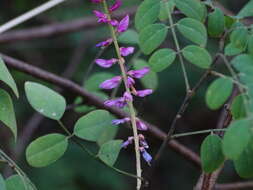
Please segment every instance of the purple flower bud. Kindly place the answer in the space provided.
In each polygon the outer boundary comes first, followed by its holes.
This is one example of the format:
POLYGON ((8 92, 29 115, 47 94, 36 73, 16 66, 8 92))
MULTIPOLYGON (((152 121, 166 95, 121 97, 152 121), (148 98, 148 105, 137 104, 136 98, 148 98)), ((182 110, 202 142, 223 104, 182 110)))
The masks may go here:
POLYGON ((95 10, 93 12, 98 19, 98 23, 107 23, 108 21, 107 15, 105 13, 95 10))
POLYGON ((134 51, 134 47, 121 47, 120 50, 121 55, 123 56, 127 56, 133 53, 134 51))
POLYGON ((128 88, 129 88, 135 84, 135 82, 133 78, 128 76, 127 79, 127 84, 128 88))
POLYGON ((148 130, 148 128, 145 123, 144 124, 141 120, 137 119, 136 120, 136 125, 138 130, 140 130, 144 131, 148 130))
POLYGON ((126 31, 128 29, 129 23, 129 15, 128 15, 124 17, 119 23, 117 27, 117 31, 121 33, 126 31))
POLYGON ((93 4, 94 3, 100 3, 104 0, 91 0, 93 4))
POLYGON ((117 125, 125 123, 130 121, 130 118, 126 117, 127 118, 119 119, 112 120, 112 124, 115 125, 117 125))
POLYGON ((115 19, 112 20, 108 22, 110 23, 110 24, 115 27, 116 26, 120 23, 115 19))
POLYGON ((96 58, 95 63, 104 68, 109 68, 110 67, 117 62, 118 62, 118 59, 113 58, 108 60, 102 59, 97 59, 96 58))
POLYGON ((125 92, 123 96, 125 100, 125 101, 130 102, 128 101, 133 101, 133 97, 132 96, 129 92, 125 92))
POLYGON ((116 0, 114 4, 109 8, 109 11, 112 12, 118 9, 122 4, 121 0, 116 0))
POLYGON ((139 137, 140 145, 146 149, 150 148, 149 147, 149 146, 146 140, 145 141, 145 137, 141 134, 139 134, 139 137))
POLYGON ((112 78, 107 80, 102 83, 101 83, 99 87, 103 89, 112 89, 116 87, 120 84, 122 78, 120 77, 122 76, 116 76, 112 78))
POLYGON ((121 97, 116 99, 110 100, 108 100, 104 102, 104 105, 111 107, 115 106, 114 107, 122 108, 126 106, 127 105, 127 101, 126 103, 125 98, 121 97))
POLYGON ((144 97, 153 93, 153 90, 151 89, 144 89, 146 90, 142 90, 136 91, 136 94, 135 95, 140 97, 144 97))
POLYGON ((151 165, 152 157, 145 149, 146 148, 141 147, 140 150, 142 154, 143 159, 150 165, 151 165))
POLYGON ((127 148, 127 147, 130 143, 131 145, 134 139, 134 137, 128 137, 128 140, 122 143, 121 147, 123 148, 127 148))
POLYGON ((129 75, 135 78, 141 78, 147 74, 150 70, 149 67, 145 67, 139 70, 132 70, 128 71, 128 75, 129 75))
POLYGON ((104 47, 110 45, 113 41, 113 39, 110 38, 110 39, 105 40, 107 41, 103 41, 97 44, 96 47, 104 47))

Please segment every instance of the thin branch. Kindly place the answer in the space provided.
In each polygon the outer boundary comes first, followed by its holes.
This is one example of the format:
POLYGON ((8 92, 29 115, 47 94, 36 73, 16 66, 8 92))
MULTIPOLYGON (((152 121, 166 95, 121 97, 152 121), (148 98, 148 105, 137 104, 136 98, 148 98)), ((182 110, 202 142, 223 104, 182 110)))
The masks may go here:
POLYGON ((223 184, 219 184, 215 185, 215 190, 236 190, 251 189, 253 188, 253 182, 251 181, 247 182, 239 182, 233 183, 223 184))
MULTIPOLYGON (((105 106, 102 100, 96 96, 82 88, 82 87, 71 81, 58 76, 23 62, 13 58, 0 53, 0 55, 8 66, 12 67, 12 68, 28 74, 37 78, 51 83, 64 89, 76 94, 78 96, 84 97, 84 99, 88 101, 89 104, 97 107, 98 108, 104 109, 121 118, 128 117, 130 116, 127 113, 119 109, 105 106)), ((181 155, 187 160, 191 161, 196 168, 200 168, 200 159, 198 155, 186 147, 175 140, 171 140, 168 144, 174 151, 181 155)), ((157 127, 147 122, 143 121, 149 128, 148 132, 158 139, 163 140, 166 138, 166 134, 157 127)))
POLYGON ((24 14, 12 20, 1 26, 0 27, 0 33, 2 33, 24 22, 44 12, 61 3, 62 3, 67 0, 51 0, 47 2, 32 10, 31 10, 24 14))
MULTIPOLYGON (((0 43, 7 43, 20 41, 24 41, 41 38, 49 37, 62 34, 69 33, 77 31, 84 29, 88 29, 93 28, 98 26, 98 24, 95 17, 94 16, 90 16, 88 17, 82 18, 64 22, 60 23, 56 23, 38 27, 36 27, 28 29, 16 30, 8 32, 9 33, 0 34, 0 43)), ((136 12, 136 7, 129 7, 131 8, 126 8, 119 12, 115 13, 115 18, 120 18, 127 14, 132 15, 136 12)))

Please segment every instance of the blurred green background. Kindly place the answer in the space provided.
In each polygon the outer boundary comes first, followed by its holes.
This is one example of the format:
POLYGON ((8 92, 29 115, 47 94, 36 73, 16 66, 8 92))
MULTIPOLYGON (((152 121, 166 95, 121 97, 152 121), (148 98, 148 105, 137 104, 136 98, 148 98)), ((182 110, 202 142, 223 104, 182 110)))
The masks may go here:
MULTIPOLYGON (((75 32, 37 39, 15 41, 7 43, 0 43, 0 52, 24 61, 28 63, 60 75, 74 60, 77 64, 71 79, 81 85, 84 79, 102 71, 96 65, 87 76, 87 71, 91 62, 99 51, 94 45, 109 35, 108 28, 101 26, 83 28, 75 32)), ((32 168, 27 165, 23 153, 18 163, 40 190, 123 190, 134 189, 135 183, 134 179, 118 174, 95 161, 73 144, 72 144, 64 156, 57 162, 45 168, 32 168)), ((170 124, 185 95, 185 89, 180 66, 177 62, 166 70, 158 74, 158 85, 153 95, 147 98, 137 101, 136 106, 140 116, 167 132, 170 124)), ((199 170, 193 166, 181 156, 168 149, 164 155, 155 173, 153 180, 157 190, 177 189, 184 190, 193 188, 200 174, 199 170)), ((96 6, 92 5, 89 0, 70 0, 56 7, 17 27, 13 30, 27 29, 55 23, 59 23, 92 16, 91 12, 96 6)), ((206 107, 204 99, 206 88, 213 78, 211 76, 197 93, 184 116, 177 125, 176 133, 214 128, 217 122, 220 111, 211 111, 206 107)), ((20 100, 14 100, 18 123, 19 135, 25 129, 34 112, 25 98, 23 87, 24 82, 28 80, 37 80, 25 74, 12 70, 15 79, 21 93, 20 100)), ((0 0, 0 25, 46 1, 45 0, 0 0)), ((122 150, 116 165, 120 169, 134 173, 134 154, 133 149, 122 150)), ((56 123, 47 119, 43 119, 29 141, 48 133, 60 130, 56 123)), ((17 146, 12 143, 10 132, 1 126, 0 131, 1 146, 8 154, 17 146)), ((178 140, 199 154, 200 145, 205 135, 182 138, 178 140)), ((234 172, 232 164, 227 163, 219 179, 221 183, 241 180, 234 172)), ((68 110, 64 117, 64 122, 71 130, 75 121, 83 114, 74 110, 68 110)), ((191 85, 197 81, 204 71, 187 63, 187 68, 191 85)), ((222 0, 222 4, 235 13, 248 1, 222 0)), ((154 155, 162 142, 148 135, 147 138, 151 146, 150 153, 154 155)), ((142 0, 123 0, 123 9, 134 9, 142 0)), ((122 127, 118 130, 117 138, 127 138, 131 131, 122 127)), ((212 54, 217 50, 217 41, 211 38, 208 42, 208 48, 212 54)), ((61 91, 71 106, 75 101, 75 95, 65 91, 61 91)), ((110 48, 103 55, 103 57, 111 57, 114 49, 110 48)), ((173 47, 170 35, 163 45, 173 47)), ((0 165, 6 177, 10 174, 4 166, 0 165)), ((182 47, 188 42, 180 37, 180 43, 182 47)), ((119 72, 115 69, 107 72, 115 73, 119 72)), ((147 57, 141 55, 140 58, 147 59, 147 57)), ((148 167, 146 163, 143 163, 144 168, 148 167)), ((87 143, 90 148, 94 146, 87 143)), ((218 67, 221 71, 224 69, 218 67)))

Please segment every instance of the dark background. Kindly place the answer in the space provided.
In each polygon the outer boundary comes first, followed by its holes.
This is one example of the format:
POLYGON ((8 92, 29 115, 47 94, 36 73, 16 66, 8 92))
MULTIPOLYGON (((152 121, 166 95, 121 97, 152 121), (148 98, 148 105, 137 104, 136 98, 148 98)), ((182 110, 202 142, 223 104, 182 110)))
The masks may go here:
MULTIPOLYGON (((72 63, 75 71, 70 79, 82 85, 84 77, 87 73, 87 69, 98 51, 95 44, 109 35, 107 28, 98 25, 94 27, 84 28, 75 32, 37 39, 6 42, 0 42, 0 52, 19 59, 46 70, 60 75, 72 63)), ((22 153, 18 163, 28 174, 39 190, 84 190, 88 189, 105 190, 123 190, 134 189, 135 180, 118 174, 95 161, 73 144, 71 145, 66 153, 59 161, 45 168, 36 169, 28 166, 22 153)), ((176 61, 171 67, 158 74, 159 84, 153 95, 136 103, 136 107, 141 116, 150 122, 158 126, 167 133, 171 122, 185 95, 185 88, 179 63, 176 61)), ((161 190, 174 189, 192 189, 199 177, 200 171, 182 157, 168 149, 161 160, 153 178, 156 188, 161 190)), ((215 128, 220 111, 210 111, 205 104, 204 97, 206 89, 213 78, 209 77, 193 99, 186 113, 177 126, 177 133, 215 128)), ((20 25, 13 30, 27 29, 53 23, 57 23, 92 16, 91 12, 94 7, 88 0, 70 0, 20 25)), ((21 95, 20 99, 14 101, 17 116, 19 135, 29 124, 37 128, 29 141, 45 134, 56 131, 60 131, 56 123, 45 118, 38 124, 30 119, 34 117, 34 111, 29 105, 25 97, 23 87, 24 82, 28 80, 37 80, 20 72, 12 70, 13 75, 18 85, 21 95)), ((0 0, 0 25, 37 6, 46 1, 40 0, 0 0)), ((122 151, 116 164, 118 168, 134 173, 134 155, 133 148, 122 151)), ((0 145, 8 154, 15 148, 10 132, 1 126, 0 131, 0 145)), ((235 172, 232 163, 226 162, 225 167, 218 181, 222 183, 227 182, 239 181, 240 179, 235 172)), ((205 135, 180 138, 179 141, 199 154, 200 145, 205 135)), ((63 121, 71 130, 74 123, 83 113, 77 113, 73 110, 68 110, 64 116, 63 121)), ((248 1, 226 0, 220 2, 228 9, 236 13, 248 1)), ((199 79, 203 71, 187 63, 191 86, 199 79)), ((161 142, 155 138, 147 136, 150 146, 150 154, 155 154, 161 142)), ((131 130, 121 127, 116 137, 126 139, 131 134, 131 130)), ((139 4, 140 0, 123 1, 123 8, 132 9, 139 4)), ((62 90, 61 94, 65 96, 69 104, 73 104, 76 95, 62 90)), ((217 40, 211 39, 208 43, 208 48, 212 54, 217 50, 217 40)), ((5 176, 9 176, 11 171, 0 165, 5 176)), ((94 67, 88 76, 101 71, 98 67, 94 67)), ((164 44, 173 47, 170 35, 164 44)), ((103 56, 110 57, 113 49, 109 49, 103 56)), ((180 38, 182 48, 186 42, 180 38)), ((216 67, 223 71, 221 66, 216 67)), ((144 162, 143 167, 148 167, 144 162)), ((140 56, 145 60, 145 56, 140 56)))

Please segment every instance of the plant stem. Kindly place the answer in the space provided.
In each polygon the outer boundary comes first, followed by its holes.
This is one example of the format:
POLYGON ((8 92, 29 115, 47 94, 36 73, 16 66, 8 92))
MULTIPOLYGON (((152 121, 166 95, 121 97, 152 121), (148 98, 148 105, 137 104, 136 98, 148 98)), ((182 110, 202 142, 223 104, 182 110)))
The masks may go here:
MULTIPOLYGON (((139 177, 137 180, 137 188, 135 189, 139 190, 141 188, 141 184, 142 182, 139 178, 141 178, 141 166, 140 153, 140 149, 138 133, 136 123, 136 115, 133 104, 133 101, 128 101, 128 105, 130 112, 131 122, 133 131, 135 146, 136 167, 136 173, 138 177, 139 177)), ((127 76, 125 68, 125 62, 123 57, 121 56, 120 49, 117 39, 116 33, 113 27, 109 24, 108 24, 110 29, 114 44, 117 55, 119 60, 119 64, 121 71, 122 76, 126 91, 126 92, 131 93, 129 87, 128 89, 127 80, 127 76)), ((103 1, 104 9, 110 21, 111 19, 111 17, 106 0, 103 1)))
POLYGON ((172 135, 171 139, 172 138, 177 138, 187 136, 195 135, 199 134, 208 133, 215 132, 226 131, 226 129, 211 129, 207 130, 197 131, 184 133, 172 135))
MULTIPOLYGON (((166 5, 168 16, 170 26, 169 26, 171 29, 173 39, 176 47, 176 51, 178 52, 179 59, 181 66, 185 82, 186 88, 186 93, 189 93, 190 91, 190 87, 188 78, 186 70, 184 63, 183 57, 182 56, 181 51, 178 40, 175 30, 174 26, 177 24, 174 24, 172 16, 168 7, 167 4, 166 5)), ((165 0, 163 1, 166 2, 165 0)))

